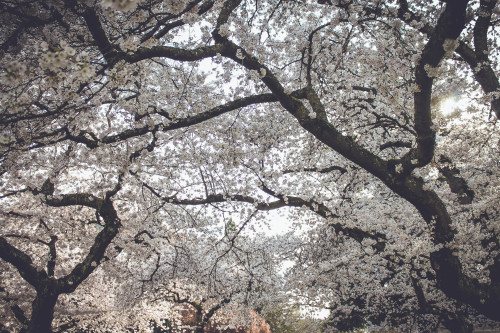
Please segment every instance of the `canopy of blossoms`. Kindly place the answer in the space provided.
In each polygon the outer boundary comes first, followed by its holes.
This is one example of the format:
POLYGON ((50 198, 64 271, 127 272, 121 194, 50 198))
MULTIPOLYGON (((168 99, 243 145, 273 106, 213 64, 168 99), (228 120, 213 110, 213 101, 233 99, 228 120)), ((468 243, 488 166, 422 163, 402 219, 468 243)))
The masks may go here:
POLYGON ((256 312, 282 302, 305 309, 328 310, 324 332, 362 327, 394 327, 400 330, 434 331, 443 326, 454 332, 470 332, 477 327, 497 327, 500 320, 500 138, 498 124, 500 113, 499 55, 500 7, 496 0, 413 1, 343 0, 4 0, 0 2, 0 280, 0 328, 7 331, 44 332, 89 329, 120 332, 134 328, 145 331, 184 323, 176 308, 189 307, 195 314, 191 331, 202 332, 220 317, 228 328, 251 327, 256 312), (288 231, 276 233, 277 225, 285 223, 288 231))

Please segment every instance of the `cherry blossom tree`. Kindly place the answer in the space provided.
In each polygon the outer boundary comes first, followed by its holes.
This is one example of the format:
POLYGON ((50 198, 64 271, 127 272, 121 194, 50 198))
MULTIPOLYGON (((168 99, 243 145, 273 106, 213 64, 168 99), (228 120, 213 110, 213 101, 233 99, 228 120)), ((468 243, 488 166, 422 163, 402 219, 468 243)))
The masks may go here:
MULTIPOLYGON (((108 321, 129 325, 122 313, 136 305, 145 313, 168 300, 225 305, 252 308, 283 301, 331 310, 326 329, 346 329, 366 325, 435 328, 441 323, 454 332, 471 332, 474 326, 500 322, 499 189, 499 139, 500 94, 498 76, 499 6, 496 0, 414 1, 329 0, 325 1, 181 0, 5 0, 1 1, 0 193, 2 230, 0 235, 2 328, 36 332, 64 331, 89 318, 103 320, 104 307, 92 315, 85 311, 112 302, 117 310, 108 321), (293 232, 276 237, 266 236, 271 210, 285 211, 293 232), (454 99, 462 104, 451 111, 442 106, 454 99), (279 262, 292 263, 284 277, 279 262), (74 305, 78 313, 64 313, 74 305)), ((143 318, 157 321, 173 314, 165 304, 143 318)), ((213 310, 202 310, 202 323, 213 310)))

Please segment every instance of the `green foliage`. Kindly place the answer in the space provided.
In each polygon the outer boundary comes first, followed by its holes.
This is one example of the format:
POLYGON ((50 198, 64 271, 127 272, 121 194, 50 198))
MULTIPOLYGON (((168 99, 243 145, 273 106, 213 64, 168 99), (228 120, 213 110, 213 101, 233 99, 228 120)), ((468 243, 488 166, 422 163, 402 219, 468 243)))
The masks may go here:
POLYGON ((305 332, 316 333, 320 333, 321 324, 321 320, 303 316, 297 307, 292 307, 286 304, 281 303, 264 307, 263 316, 268 324, 269 324, 273 333, 301 333, 305 332))
POLYGON ((226 222, 225 227, 225 236, 229 238, 233 236, 234 236, 238 229, 234 221, 231 218, 226 222))

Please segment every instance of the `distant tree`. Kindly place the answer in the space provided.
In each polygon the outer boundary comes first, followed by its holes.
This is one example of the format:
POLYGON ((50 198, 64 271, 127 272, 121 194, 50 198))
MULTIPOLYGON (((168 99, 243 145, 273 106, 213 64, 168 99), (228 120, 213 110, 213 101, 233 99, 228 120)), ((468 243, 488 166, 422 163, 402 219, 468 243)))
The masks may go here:
POLYGON ((310 317, 302 315, 298 307, 291 307, 286 304, 282 304, 278 303, 270 306, 266 306, 263 310, 265 320, 270 326, 272 333, 298 333, 302 332, 319 333, 321 329, 321 320, 316 320, 310 317))

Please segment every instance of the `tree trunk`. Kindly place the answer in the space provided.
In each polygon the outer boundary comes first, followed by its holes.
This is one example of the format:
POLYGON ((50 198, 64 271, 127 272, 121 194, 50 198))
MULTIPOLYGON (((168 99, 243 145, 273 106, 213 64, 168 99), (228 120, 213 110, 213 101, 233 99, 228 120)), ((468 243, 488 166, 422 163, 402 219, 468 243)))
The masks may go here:
POLYGON ((57 299, 59 295, 45 288, 41 290, 37 290, 37 294, 35 299, 32 304, 32 312, 28 327, 26 333, 52 333, 51 326, 54 314, 54 309, 57 299))

